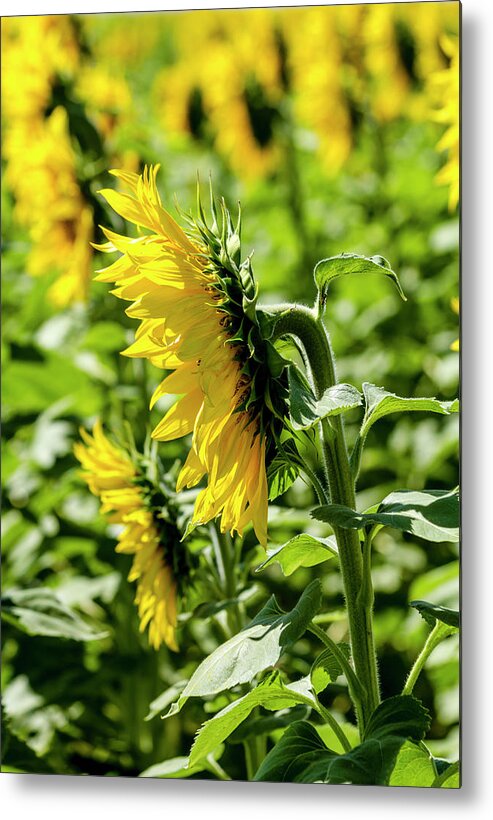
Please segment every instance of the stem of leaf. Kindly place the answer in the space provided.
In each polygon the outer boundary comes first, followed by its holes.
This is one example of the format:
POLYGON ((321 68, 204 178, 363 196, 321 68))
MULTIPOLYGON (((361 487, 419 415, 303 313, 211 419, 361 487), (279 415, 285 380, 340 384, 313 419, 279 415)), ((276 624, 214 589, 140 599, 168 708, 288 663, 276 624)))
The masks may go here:
POLYGON ((216 760, 215 761, 210 755, 207 760, 207 767, 211 773, 215 774, 218 779, 224 781, 231 781, 232 779, 225 771, 216 760))
POLYGON ((314 471, 310 469, 307 465, 303 465, 303 470, 306 476, 311 483, 320 504, 326 503, 326 492, 324 487, 316 475, 314 471))
MULTIPOLYGON (((235 599, 237 595, 237 578, 235 570, 237 562, 237 557, 235 547, 230 535, 221 532, 215 524, 211 524, 209 528, 223 594, 225 598, 235 599)), ((252 736, 244 741, 245 761, 248 781, 252 780, 265 755, 265 738, 252 736)), ((242 613, 237 603, 227 609, 227 623, 229 630, 228 638, 240 631, 244 625, 242 613)))
POLYGON ((402 695, 411 695, 417 680, 428 658, 439 643, 445 638, 454 632, 453 628, 448 627, 439 621, 437 621, 429 635, 409 674, 404 687, 402 691, 402 695))
POLYGON ((329 710, 324 707, 320 702, 317 696, 315 696, 318 711, 325 721, 332 729, 342 746, 345 752, 351 752, 351 745, 350 743, 338 722, 329 710))
POLYGON ((460 762, 456 761, 448 767, 439 775, 437 777, 431 785, 432 788, 442 788, 442 783, 446 781, 450 776, 454 774, 460 770, 460 762))
POLYGON ((252 737, 244 741, 243 744, 245 752, 245 756, 247 775, 248 781, 253 781, 256 773, 265 756, 265 738, 261 737, 252 737))
POLYGON ((362 718, 362 704, 365 694, 360 682, 348 660, 335 641, 322 629, 312 621, 307 629, 320 639, 323 644, 327 647, 338 661, 341 668, 348 682, 348 687, 354 704, 358 719, 362 718))

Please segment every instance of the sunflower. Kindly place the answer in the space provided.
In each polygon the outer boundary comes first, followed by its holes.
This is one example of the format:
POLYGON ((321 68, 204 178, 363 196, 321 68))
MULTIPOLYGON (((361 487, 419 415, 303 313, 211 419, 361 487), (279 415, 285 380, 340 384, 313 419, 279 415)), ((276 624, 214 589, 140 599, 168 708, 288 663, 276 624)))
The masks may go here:
MULTIPOLYGON (((460 310, 460 301, 458 297, 454 297, 451 301, 451 306, 453 311, 458 315, 460 310)), ((457 337, 451 344, 450 349, 454 351, 459 351, 460 347, 460 341, 457 337)))
POLYGON ((83 475, 91 492, 101 500, 101 512, 108 515, 112 523, 122 525, 116 551, 135 556, 128 580, 137 582, 137 592, 135 600, 139 611, 141 633, 149 625, 149 642, 154 649, 159 649, 162 643, 176 651, 177 597, 178 589, 188 572, 185 553, 178 554, 175 547, 181 539, 169 506, 166 519, 162 504, 155 505, 156 491, 127 453, 115 445, 105 436, 101 425, 99 421, 94 425, 92 436, 84 430, 80 431, 84 443, 74 444, 74 452, 84 469, 83 475))
POLYGON ((459 52, 459 40, 455 37, 444 36, 441 40, 441 45, 444 52, 449 58, 450 62, 449 67, 432 75, 430 82, 432 93, 439 102, 434 117, 435 121, 445 125, 446 129, 437 146, 438 150, 448 152, 447 161, 436 177, 437 183, 449 186, 449 211, 454 211, 458 205, 460 193, 460 127, 459 80, 460 57, 459 52))
POLYGON ((131 357, 145 357, 157 367, 172 371, 156 388, 150 405, 169 393, 180 397, 154 429, 152 436, 163 443, 192 433, 191 447, 178 477, 177 490, 195 486, 207 475, 207 483, 196 498, 192 527, 219 518, 221 531, 241 534, 250 522, 261 544, 266 545, 268 493, 266 467, 276 451, 275 441, 282 431, 285 412, 286 389, 283 362, 268 341, 263 340, 255 307, 257 295, 249 258, 240 264, 239 224, 235 229, 229 213, 223 205, 221 221, 213 204, 213 228, 208 227, 199 203, 200 217, 187 234, 162 206, 156 183, 158 166, 145 170, 143 175, 112 171, 131 192, 127 194, 108 189, 101 192, 115 212, 145 230, 136 238, 129 238, 104 229, 108 242, 95 247, 104 252, 120 251, 121 257, 97 276, 98 281, 116 283, 115 296, 131 302, 126 314, 141 321, 133 344, 122 353, 131 357))
POLYGON ((29 238, 31 246, 26 268, 33 277, 57 271, 58 277, 48 291, 48 299, 58 307, 86 299, 90 280, 93 230, 92 210, 85 198, 79 185, 76 172, 77 158, 70 131, 67 110, 61 106, 52 107, 54 87, 73 78, 80 59, 75 27, 68 17, 62 15, 57 17, 42 17, 10 18, 2 21, 2 44, 5 68, 2 72, 3 111, 6 125, 3 146, 6 163, 5 180, 15 199, 14 216, 29 238))

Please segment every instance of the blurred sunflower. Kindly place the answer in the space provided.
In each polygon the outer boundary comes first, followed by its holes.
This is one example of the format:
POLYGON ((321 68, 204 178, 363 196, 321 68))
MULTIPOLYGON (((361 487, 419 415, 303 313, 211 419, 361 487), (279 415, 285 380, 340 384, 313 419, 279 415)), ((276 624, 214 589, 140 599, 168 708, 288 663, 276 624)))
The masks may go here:
POLYGON ((144 631, 148 625, 150 643, 156 651, 163 642, 171 649, 177 651, 176 633, 177 619, 177 593, 180 569, 185 567, 184 556, 180 563, 175 546, 180 542, 180 535, 173 522, 163 518, 163 509, 154 506, 151 485, 126 452, 112 443, 104 434, 101 424, 96 422, 91 436, 82 428, 80 432, 84 443, 74 444, 74 452, 84 469, 83 475, 91 492, 100 498, 102 514, 109 514, 110 522, 123 525, 123 529, 118 537, 117 552, 134 555, 134 560, 127 580, 137 582, 136 602, 140 620, 140 630, 144 631))
POLYGON ((48 292, 49 299, 59 307, 86 299, 91 272, 90 264, 92 253, 89 243, 93 237, 92 210, 82 194, 76 175, 76 156, 71 137, 66 109, 54 104, 54 88, 73 79, 80 57, 75 27, 69 18, 62 15, 2 19, 2 110, 5 120, 3 147, 6 164, 5 179, 15 198, 14 217, 24 229, 32 245, 27 264, 28 272, 33 275, 57 272, 58 276, 48 292))
POLYGON ((121 257, 98 275, 96 280, 116 283, 115 296, 132 302, 126 314, 141 321, 134 343, 123 353, 128 356, 147 358, 158 367, 174 371, 163 380, 152 397, 151 406, 166 393, 181 396, 153 431, 153 438, 164 442, 193 433, 190 450, 178 478, 177 489, 195 486, 207 475, 207 485, 197 496, 192 523, 198 526, 220 516, 220 530, 241 533, 250 521, 260 542, 266 545, 268 495, 266 465, 276 452, 275 440, 284 427, 286 388, 283 361, 261 335, 255 306, 257 293, 249 258, 240 263, 240 226, 234 227, 229 213, 223 205, 221 221, 212 202, 213 226, 208 228, 200 203, 198 220, 190 220, 191 231, 187 234, 163 208, 156 184, 158 166, 145 170, 143 175, 112 171, 130 189, 130 195, 108 189, 101 192, 115 212, 149 232, 132 239, 104 230, 108 242, 95 247, 104 252, 120 251, 121 257))
MULTIPOLYGON (((456 297, 451 300, 451 305, 453 312, 459 315, 460 310, 460 301, 458 297, 456 297)), ((459 351, 460 347, 460 341, 458 337, 457 339, 452 342, 451 346, 451 350, 455 351, 459 351)))
POLYGON ((177 62, 162 69, 156 77, 153 94, 156 108, 167 131, 187 133, 194 138, 210 142, 241 178, 252 179, 266 175, 275 169, 281 158, 276 132, 280 101, 283 93, 282 64, 277 31, 272 24, 271 10, 256 9, 245 11, 209 11, 192 15, 177 15, 172 23, 176 46, 177 62))
POLYGON ((352 148, 352 125, 347 96, 343 86, 344 68, 341 50, 341 40, 336 27, 336 16, 326 7, 286 10, 281 18, 283 35, 287 46, 288 55, 287 60, 295 97, 295 109, 300 121, 314 130, 319 142, 318 149, 325 171, 331 175, 337 174, 349 156, 352 148))
POLYGON ((437 145, 438 150, 448 152, 447 161, 436 177, 438 184, 449 185, 449 210, 454 211, 458 204, 460 193, 460 114, 459 91, 459 73, 460 63, 458 38, 444 36, 441 41, 443 51, 449 58, 450 62, 448 68, 435 73, 430 80, 432 94, 436 102, 434 120, 446 126, 445 132, 437 145))

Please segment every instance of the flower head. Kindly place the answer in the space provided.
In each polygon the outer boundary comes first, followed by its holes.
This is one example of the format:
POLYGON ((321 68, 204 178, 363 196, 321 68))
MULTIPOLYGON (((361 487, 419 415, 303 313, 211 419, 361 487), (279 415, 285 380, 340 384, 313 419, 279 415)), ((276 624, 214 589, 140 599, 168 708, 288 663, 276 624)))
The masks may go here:
POLYGON ((110 522, 123 525, 115 551, 135 556, 128 580, 137 582, 136 603, 138 607, 141 632, 148 626, 150 643, 156 650, 163 642, 170 648, 176 651, 177 601, 178 588, 187 570, 185 552, 176 550, 180 535, 168 511, 168 519, 164 518, 163 507, 155 505, 155 491, 127 453, 107 439, 99 422, 94 427, 92 436, 81 430, 84 443, 75 443, 74 452, 84 469, 83 475, 92 493, 99 497, 101 502, 101 512, 109 515, 110 522))
POLYGON ((92 209, 82 191, 77 178, 77 155, 71 133, 67 108, 55 104, 55 88, 73 77, 80 59, 75 26, 69 17, 61 15, 56 17, 39 16, 2 19, 2 54, 5 58, 5 69, 2 73, 2 93, 6 126, 3 144, 6 163, 5 180, 15 199, 14 214, 18 224, 24 228, 31 244, 27 267, 28 272, 34 276, 57 272, 57 278, 48 290, 48 299, 58 307, 86 299, 91 275, 91 240, 93 236, 93 218, 92 209))
POLYGON ((460 119, 459 86, 460 55, 458 38, 443 36, 441 40, 442 49, 450 59, 449 67, 432 75, 430 82, 432 93, 439 102, 434 117, 436 121, 446 126, 446 130, 437 145, 438 150, 447 152, 447 161, 436 176, 438 184, 449 185, 449 210, 454 211, 458 204, 460 193, 460 178, 459 174, 460 158, 460 119))
POLYGON ((155 366, 172 371, 158 386, 152 398, 151 406, 162 396, 175 393, 180 397, 153 431, 153 437, 162 442, 192 434, 191 448, 178 478, 177 489, 195 486, 207 475, 207 484, 197 497, 192 524, 197 525, 219 517, 222 531, 242 533, 247 524, 252 523, 259 541, 266 545, 268 496, 266 466, 275 449, 275 439, 282 426, 286 388, 283 375, 283 362, 261 333, 255 306, 257 295, 249 258, 240 263, 240 227, 234 227, 229 213, 223 204, 221 219, 212 201, 212 226, 208 227, 199 201, 199 219, 190 222, 191 230, 186 233, 162 206, 156 183, 157 167, 144 170, 143 176, 112 171, 129 189, 129 195, 110 189, 101 192, 117 213, 145 230, 137 238, 128 238, 105 230, 108 243, 96 247, 105 252, 121 251, 121 257, 98 275, 97 280, 116 283, 115 295, 132 303, 126 314, 140 320, 135 341, 123 354, 148 358, 155 366))

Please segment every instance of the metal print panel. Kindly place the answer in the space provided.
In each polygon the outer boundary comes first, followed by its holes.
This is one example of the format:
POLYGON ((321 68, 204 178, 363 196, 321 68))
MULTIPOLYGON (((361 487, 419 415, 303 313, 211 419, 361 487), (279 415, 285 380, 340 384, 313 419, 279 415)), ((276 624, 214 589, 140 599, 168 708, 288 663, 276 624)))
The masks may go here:
POLYGON ((13 17, 2 18, 3 262, 3 329, 2 772, 443 788, 459 788, 459 546, 458 439, 459 341, 459 2, 420 2, 254 9, 13 17))

